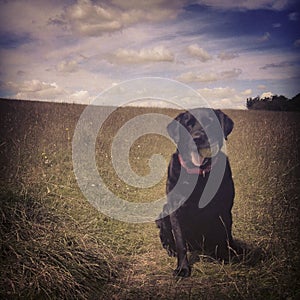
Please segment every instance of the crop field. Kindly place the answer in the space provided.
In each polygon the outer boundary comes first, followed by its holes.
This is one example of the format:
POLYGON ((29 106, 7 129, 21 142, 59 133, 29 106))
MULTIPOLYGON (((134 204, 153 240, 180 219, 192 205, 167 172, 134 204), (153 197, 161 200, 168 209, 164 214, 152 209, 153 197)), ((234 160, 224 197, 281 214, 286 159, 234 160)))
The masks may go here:
MULTIPOLYGON (((193 263, 191 278, 181 279, 171 276, 177 260, 168 257, 159 240, 158 230, 153 222, 137 224, 123 222, 110 218, 93 207, 79 189, 74 173, 72 159, 72 140, 76 124, 85 107, 80 105, 8 100, 0 100, 0 238, 1 242, 0 263, 0 299, 260 299, 280 299, 295 300, 300 298, 300 239, 299 235, 300 153, 300 113, 292 112, 249 111, 228 110, 224 111, 234 120, 235 127, 227 142, 227 152, 231 164, 236 190, 236 196, 233 211, 233 235, 243 247, 244 253, 239 260, 233 260, 226 264, 200 255, 200 260, 193 263)), ((145 189, 133 187, 123 182, 115 173, 111 160, 111 145, 114 137, 123 124, 135 116, 153 112, 174 117, 179 111, 168 109, 126 107, 117 109, 106 121, 100 131, 95 150, 98 172, 109 189, 118 196, 132 202, 150 202, 164 196, 166 175, 157 185, 145 189)), ((174 149, 174 144, 166 138, 155 134, 147 134, 134 142, 130 150, 129 157, 132 169, 142 177, 149 173, 149 158, 158 152, 168 161, 174 149)), ((105 108, 98 107, 94 109, 101 114, 105 108)))

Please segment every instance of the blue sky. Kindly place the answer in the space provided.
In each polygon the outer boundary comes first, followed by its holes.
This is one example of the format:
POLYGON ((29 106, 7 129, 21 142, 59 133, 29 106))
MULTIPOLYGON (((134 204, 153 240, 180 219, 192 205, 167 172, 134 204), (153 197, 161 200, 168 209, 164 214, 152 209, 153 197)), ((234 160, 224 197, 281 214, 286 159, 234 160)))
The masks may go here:
MULTIPOLYGON (((82 103, 90 103, 100 92, 126 80, 147 76, 163 77, 180 81, 196 89, 214 108, 244 108, 247 97, 270 94, 282 94, 290 98, 300 92, 299 82, 300 18, 299 4, 294 0, 255 0, 251 1, 191 0, 128 0, 94 1, 86 0, 70 1, 29 0, 25 1, 0 1, 0 53, 1 67, 0 71, 1 97, 24 99, 82 103)), ((190 103, 191 107, 197 104, 190 103)))

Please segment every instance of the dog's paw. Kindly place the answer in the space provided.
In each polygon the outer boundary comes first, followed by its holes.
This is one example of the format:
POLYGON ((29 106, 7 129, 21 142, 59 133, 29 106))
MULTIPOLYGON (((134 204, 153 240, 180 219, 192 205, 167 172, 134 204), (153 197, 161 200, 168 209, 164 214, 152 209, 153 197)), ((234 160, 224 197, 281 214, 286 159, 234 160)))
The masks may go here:
POLYGON ((178 267, 173 271, 173 275, 177 277, 183 277, 185 278, 190 276, 191 274, 191 270, 190 266, 185 266, 187 267, 178 267))
POLYGON ((171 233, 168 233, 164 232, 166 233, 160 236, 162 245, 164 249, 166 249, 167 252, 169 256, 174 257, 178 256, 177 255, 175 243, 173 236, 171 233))
POLYGON ((176 257, 177 255, 175 244, 173 240, 165 239, 166 240, 162 241, 163 248, 166 249, 167 252, 170 257, 176 257))

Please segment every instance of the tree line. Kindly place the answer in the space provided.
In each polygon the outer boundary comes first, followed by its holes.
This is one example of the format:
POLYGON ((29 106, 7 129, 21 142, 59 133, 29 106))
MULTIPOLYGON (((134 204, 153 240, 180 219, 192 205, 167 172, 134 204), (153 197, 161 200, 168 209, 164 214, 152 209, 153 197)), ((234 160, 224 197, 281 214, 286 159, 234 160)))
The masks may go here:
POLYGON ((294 97, 290 99, 282 95, 278 96, 279 95, 274 95, 269 97, 263 98, 261 98, 258 96, 254 98, 247 98, 246 105, 248 109, 257 110, 263 110, 284 111, 300 111, 300 93, 294 97))

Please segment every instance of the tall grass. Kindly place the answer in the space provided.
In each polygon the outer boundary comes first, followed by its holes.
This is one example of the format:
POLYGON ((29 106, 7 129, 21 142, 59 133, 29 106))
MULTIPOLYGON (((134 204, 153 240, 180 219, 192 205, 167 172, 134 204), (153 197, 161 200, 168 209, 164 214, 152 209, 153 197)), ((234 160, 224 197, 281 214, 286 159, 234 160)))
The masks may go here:
MULTIPOLYGON (((236 197, 233 212, 234 222, 233 233, 246 250, 241 261, 223 264, 202 256, 193 266, 192 277, 184 280, 176 280, 171 275, 176 262, 167 256, 159 242, 158 233, 154 224, 129 224, 110 219, 93 208, 80 192, 73 172, 71 146, 75 125, 84 107, 77 105, 5 101, 1 101, 0 154, 0 220, 1 254, 0 297, 6 299, 220 299, 299 299, 299 152, 299 113, 251 111, 226 111, 235 123, 234 132, 228 137, 227 150, 233 172, 236 189, 236 197)), ((137 115, 150 112, 164 113, 172 117, 178 113, 172 110, 137 108, 123 108, 117 110, 106 122, 97 141, 96 151, 99 173, 112 191, 128 201, 150 201, 164 194, 164 180, 154 187, 144 190, 128 186, 117 177, 110 160, 110 150, 112 139, 123 123, 137 115)), ((149 172, 148 159, 155 153, 160 153, 168 160, 175 146, 167 139, 154 135, 147 135, 136 140, 130 151, 131 167, 142 176, 149 172)))

